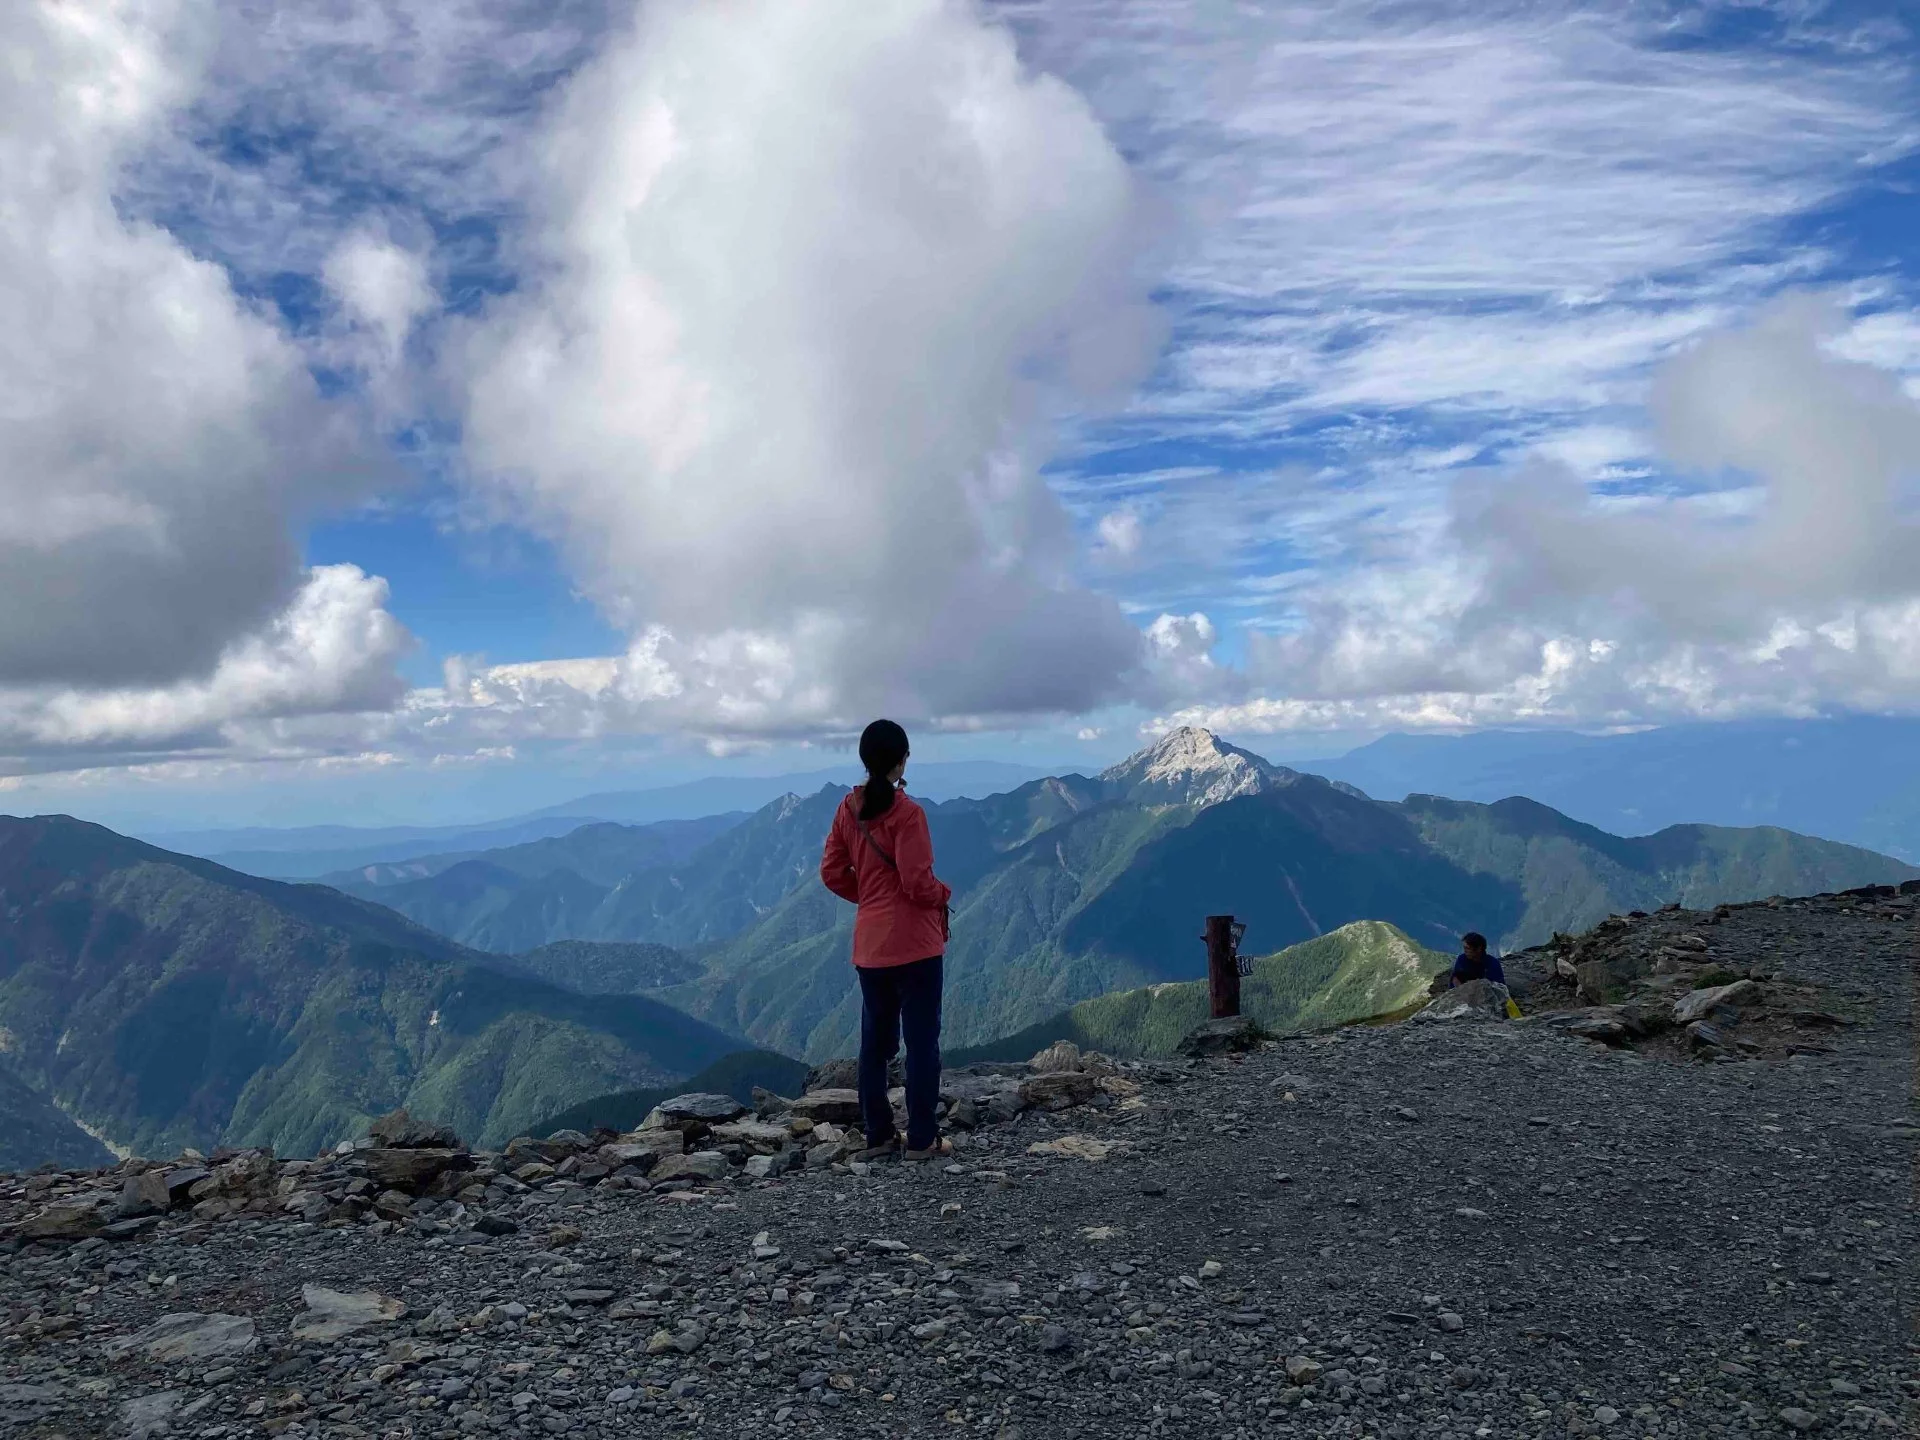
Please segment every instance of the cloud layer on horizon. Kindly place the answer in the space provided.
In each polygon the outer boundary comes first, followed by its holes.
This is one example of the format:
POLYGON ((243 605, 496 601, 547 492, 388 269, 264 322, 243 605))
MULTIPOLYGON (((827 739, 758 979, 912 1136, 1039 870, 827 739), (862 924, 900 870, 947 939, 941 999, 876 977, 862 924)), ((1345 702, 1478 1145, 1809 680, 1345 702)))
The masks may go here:
POLYGON ((1729 6, 1318 3, 1226 8, 1175 0, 903 0, 897 5, 508 4, 261 0, 35 0, 0 24, 35 79, 1 99, 0 173, 25 200, 0 233, 0 501, 1 612, 0 772, 188 759, 442 758, 626 733, 698 737, 716 746, 841 733, 875 710, 949 728, 1203 720, 1232 731, 1583 723, 1920 708, 1920 568, 1912 565, 1920 332, 1907 275, 1854 269, 1826 242, 1790 233, 1917 144, 1912 35, 1795 5, 1735 7, 1758 40, 1728 40, 1729 6), (302 527, 405 478, 378 432, 429 435, 466 519, 551 538, 577 584, 629 639, 622 653, 499 666, 453 656, 440 685, 403 686, 405 596, 351 566, 302 568, 302 527))

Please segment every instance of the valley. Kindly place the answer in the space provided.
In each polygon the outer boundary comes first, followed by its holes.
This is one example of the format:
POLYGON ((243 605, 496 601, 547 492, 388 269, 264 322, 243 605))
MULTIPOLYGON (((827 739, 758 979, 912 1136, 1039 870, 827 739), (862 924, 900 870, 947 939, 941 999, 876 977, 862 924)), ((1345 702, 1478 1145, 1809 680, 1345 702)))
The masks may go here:
MULTIPOLYGON (((256 878, 60 817, 0 821, 0 1113, 22 1137, 14 1162, 100 1154, 84 1129, 133 1151, 249 1143, 312 1154, 397 1104, 491 1144, 597 1098, 673 1085, 727 1057, 757 1050, 812 1063, 855 1050, 858 993, 846 960, 854 911, 818 885, 820 841, 844 791, 828 786, 751 812, 633 826, 601 822, 475 854, 420 855, 303 885, 256 878)), ((1715 904, 1905 881, 1915 869, 1889 857, 1776 829, 1679 826, 1642 838, 1615 837, 1523 798, 1483 804, 1416 795, 1394 803, 1276 765, 1200 730, 1180 730, 1098 776, 1048 776, 997 794, 927 804, 940 874, 955 888, 943 1041, 954 1054, 1063 1038, 1124 1054, 1161 1054, 1203 1008, 1201 917, 1231 912, 1247 922, 1247 1011, 1278 1032, 1342 1023, 1404 1006, 1472 928, 1515 950, 1632 910, 1715 904)))

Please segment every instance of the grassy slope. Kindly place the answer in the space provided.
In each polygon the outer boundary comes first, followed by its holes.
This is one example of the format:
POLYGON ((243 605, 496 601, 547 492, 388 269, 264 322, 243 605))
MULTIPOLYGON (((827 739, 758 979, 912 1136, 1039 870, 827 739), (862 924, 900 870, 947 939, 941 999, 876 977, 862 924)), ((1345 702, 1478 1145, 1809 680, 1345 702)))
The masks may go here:
MULTIPOLYGON (((1276 1034, 1317 1029, 1392 1012, 1424 995, 1431 976, 1448 965, 1448 956, 1417 945, 1396 927, 1378 921, 1358 921, 1254 962, 1253 973, 1242 980, 1242 1012, 1276 1034)), ((1059 1038, 1121 1056, 1170 1055, 1185 1034, 1209 1016, 1205 981, 1162 983, 1090 999, 999 1041, 950 1053, 949 1063, 962 1064, 974 1059, 1022 1060, 1059 1038)))

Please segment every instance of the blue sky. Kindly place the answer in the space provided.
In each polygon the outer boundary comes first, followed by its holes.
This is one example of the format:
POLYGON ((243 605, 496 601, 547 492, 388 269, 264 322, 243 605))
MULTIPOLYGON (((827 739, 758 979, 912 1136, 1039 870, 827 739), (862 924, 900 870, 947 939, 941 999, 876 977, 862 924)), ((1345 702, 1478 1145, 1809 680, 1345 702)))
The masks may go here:
POLYGON ((1172 723, 1207 723, 1277 758, 1326 755, 1391 729, 1667 724, 1920 706, 1920 407, 1914 232, 1920 125, 1913 28, 1887 6, 1799 0, 1208 4, 1179 0, 630 3, 626 1, 34 4, 0 21, 0 36, 33 62, 0 153, 19 211, 0 231, 0 377, 17 402, 0 413, 0 566, 17 586, 0 646, 0 803, 132 822, 475 819, 567 793, 733 768, 814 768, 879 711, 913 724, 920 754, 1098 764, 1172 723))

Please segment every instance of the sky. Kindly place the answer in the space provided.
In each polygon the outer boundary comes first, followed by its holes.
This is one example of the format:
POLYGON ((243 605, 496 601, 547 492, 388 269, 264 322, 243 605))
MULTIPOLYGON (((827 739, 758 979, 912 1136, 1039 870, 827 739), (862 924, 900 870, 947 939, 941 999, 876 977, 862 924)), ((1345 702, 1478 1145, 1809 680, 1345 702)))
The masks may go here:
POLYGON ((907 722, 921 757, 1104 764, 1176 724, 1203 723, 1278 759, 1324 756, 1389 730, 1632 726, 1920 709, 1920 197, 1920 83, 1914 26, 1883 0, 1281 0, 1261 5, 1154 0, 20 0, 0 20, 0 807, 154 824, 472 821, 606 788, 836 764, 875 714, 907 722))

